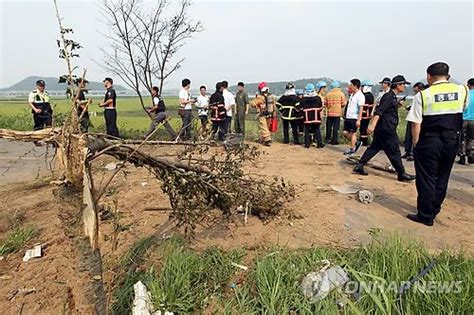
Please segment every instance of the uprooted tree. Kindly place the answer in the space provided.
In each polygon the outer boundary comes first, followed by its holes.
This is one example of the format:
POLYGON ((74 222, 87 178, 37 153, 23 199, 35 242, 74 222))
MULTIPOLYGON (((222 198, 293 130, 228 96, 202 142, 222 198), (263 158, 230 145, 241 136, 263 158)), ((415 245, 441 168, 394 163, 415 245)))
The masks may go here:
MULTIPOLYGON (((168 143, 182 146, 183 150, 173 158, 153 157, 139 150, 147 141, 146 139, 136 147, 126 145, 124 141, 108 139, 106 135, 80 133, 76 107, 76 98, 80 89, 82 89, 86 71, 84 70, 81 80, 77 80, 73 73, 72 58, 77 56, 76 50, 81 46, 65 36, 73 30, 64 28, 58 10, 56 1, 54 1, 57 13, 61 39, 59 43, 60 57, 66 61, 68 73, 64 76, 71 90, 72 102, 68 118, 61 127, 55 127, 38 131, 28 132, 0 129, 0 138, 51 144, 55 147, 59 180, 55 181, 82 192, 83 204, 83 217, 85 234, 90 237, 92 249, 98 248, 98 220, 97 205, 107 187, 124 164, 120 165, 102 187, 95 187, 91 171, 91 164, 101 155, 111 156, 121 161, 128 162, 138 167, 144 167, 151 171, 161 183, 162 191, 168 195, 172 209, 170 216, 175 220, 178 227, 183 227, 186 232, 190 232, 201 222, 207 218, 216 210, 226 216, 230 216, 238 210, 256 214, 264 218, 270 218, 281 213, 285 203, 293 198, 295 193, 294 188, 279 177, 269 178, 250 174, 244 171, 244 165, 255 161, 261 153, 255 146, 244 144, 223 149, 210 143, 168 143)), ((167 145, 164 141, 159 145, 167 145)))

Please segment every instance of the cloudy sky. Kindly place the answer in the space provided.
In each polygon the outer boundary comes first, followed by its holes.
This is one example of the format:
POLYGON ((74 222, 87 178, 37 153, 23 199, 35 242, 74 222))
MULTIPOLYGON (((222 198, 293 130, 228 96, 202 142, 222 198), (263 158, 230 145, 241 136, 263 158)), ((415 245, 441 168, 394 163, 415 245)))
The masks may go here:
MULTIPOLYGON (((216 81, 225 79, 233 83, 241 80, 247 82, 285 80, 324 76, 346 81, 354 77, 378 81, 384 76, 392 76, 401 73, 411 80, 423 79, 427 64, 441 60, 450 63, 452 76, 462 81, 474 75, 473 52, 474 35, 473 26, 474 5, 472 1, 300 1, 235 1, 231 0, 217 1, 195 0, 192 10, 193 17, 202 21, 205 30, 187 43, 180 53, 187 58, 184 65, 168 82, 166 88, 176 88, 183 77, 189 77, 195 85, 202 84, 213 85, 216 81)), ((58 57, 55 41, 57 37, 57 23, 52 0, 44 1, 0 0, 0 87, 9 86, 29 75, 56 76, 64 72, 64 65, 58 57)), ((107 47, 107 39, 102 35, 105 29, 99 1, 75 0, 58 0, 65 25, 73 27, 75 31, 74 39, 80 42, 84 47, 81 53, 80 65, 87 68, 89 80, 100 80, 107 74, 99 65, 102 58, 100 48, 107 47)), ((149 6, 154 0, 145 0, 149 6)))

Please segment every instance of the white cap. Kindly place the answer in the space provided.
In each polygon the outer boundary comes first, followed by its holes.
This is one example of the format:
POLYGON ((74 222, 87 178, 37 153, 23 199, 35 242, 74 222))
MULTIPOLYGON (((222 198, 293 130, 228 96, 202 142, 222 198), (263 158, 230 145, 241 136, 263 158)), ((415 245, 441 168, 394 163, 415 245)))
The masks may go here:
POLYGON ((268 92, 269 90, 269 88, 267 87, 263 87, 261 90, 261 92, 268 92))

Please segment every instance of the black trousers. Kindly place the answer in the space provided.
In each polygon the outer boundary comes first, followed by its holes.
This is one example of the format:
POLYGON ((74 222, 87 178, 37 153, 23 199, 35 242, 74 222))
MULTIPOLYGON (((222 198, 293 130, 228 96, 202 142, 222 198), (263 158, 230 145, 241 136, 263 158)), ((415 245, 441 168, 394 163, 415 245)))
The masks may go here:
POLYGON ((360 125, 360 140, 363 144, 364 145, 368 145, 369 143, 369 138, 367 130, 370 123, 370 119, 362 119, 360 125))
POLYGON ((338 138, 338 134, 340 126, 340 117, 327 117, 326 122, 326 143, 338 144, 339 143, 338 138))
POLYGON ((282 119, 284 142, 286 144, 290 143, 289 130, 291 125, 292 134, 293 138, 293 142, 295 145, 300 144, 299 139, 299 127, 300 121, 298 120, 292 120, 282 119))
POLYGON ((364 165, 369 162, 372 158, 382 150, 384 151, 392 165, 396 171, 400 175, 406 172, 402 162, 398 136, 395 134, 378 134, 377 131, 374 135, 373 140, 360 159, 359 163, 364 165))
POLYGON ((305 124, 304 141, 306 149, 310 147, 311 143, 316 142, 317 142, 318 145, 322 145, 322 139, 320 127, 320 124, 305 124))
POLYGON ((454 134, 444 137, 440 136, 422 136, 419 140, 414 150, 415 158, 416 182, 416 186, 418 194, 417 203, 418 215, 429 220, 434 219, 441 210, 441 206, 445 198, 451 171, 459 146, 458 136, 454 134))
POLYGON ((405 138, 404 142, 405 152, 408 156, 413 156, 413 152, 412 133, 412 122, 407 121, 406 131, 405 138))
POLYGON ((115 109, 105 109, 104 111, 104 115, 106 127, 106 133, 111 136, 119 138, 120 137, 118 128, 116 123, 117 119, 117 113, 115 109))
POLYGON ((40 130, 46 128, 48 128, 52 126, 52 115, 47 113, 45 113, 35 114, 37 113, 33 114, 34 126, 34 130, 40 130))
POLYGON ((221 121, 214 121, 212 122, 212 126, 211 135, 214 136, 217 132, 218 134, 218 139, 219 141, 223 141, 225 140, 225 136, 228 132, 229 128, 229 119, 224 119, 221 121))

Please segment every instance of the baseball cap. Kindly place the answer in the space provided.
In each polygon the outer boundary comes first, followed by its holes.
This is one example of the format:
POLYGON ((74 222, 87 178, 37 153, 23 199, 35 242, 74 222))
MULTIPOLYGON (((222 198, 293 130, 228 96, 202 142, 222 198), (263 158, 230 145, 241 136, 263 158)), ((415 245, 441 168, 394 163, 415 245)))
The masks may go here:
POLYGON ((113 79, 109 77, 106 77, 103 81, 103 82, 107 81, 111 83, 112 85, 113 83, 113 79))
POLYGON ((45 86, 45 81, 43 80, 37 80, 36 83, 37 86, 45 86))
POLYGON ((398 75, 392 78, 394 79, 391 80, 391 84, 395 85, 399 84, 403 84, 410 85, 411 83, 412 82, 408 82, 403 75, 398 75))
POLYGON ((390 84, 391 83, 391 79, 387 77, 384 77, 379 83, 379 84, 386 83, 390 84))

